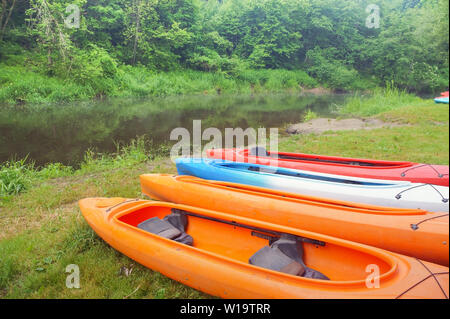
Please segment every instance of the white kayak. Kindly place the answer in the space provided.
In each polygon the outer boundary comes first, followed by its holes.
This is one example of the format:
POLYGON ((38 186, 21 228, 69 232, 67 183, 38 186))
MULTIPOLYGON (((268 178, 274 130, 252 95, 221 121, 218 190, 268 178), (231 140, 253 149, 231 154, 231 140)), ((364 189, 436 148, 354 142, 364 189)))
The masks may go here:
POLYGON ((410 208, 416 208, 436 212, 449 212, 449 207, 448 199, 449 195, 449 188, 444 186, 398 181, 371 179, 328 174, 247 163, 232 162, 223 160, 180 158, 176 162, 178 174, 196 176, 204 179, 224 181, 250 185, 320 197, 391 207, 410 208))

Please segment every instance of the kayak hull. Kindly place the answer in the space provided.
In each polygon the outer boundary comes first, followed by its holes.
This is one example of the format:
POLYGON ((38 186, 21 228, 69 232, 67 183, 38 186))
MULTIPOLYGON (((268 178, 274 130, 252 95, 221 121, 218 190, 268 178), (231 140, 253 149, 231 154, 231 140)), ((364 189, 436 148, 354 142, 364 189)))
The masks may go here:
POLYGON ((140 176, 142 192, 150 198, 203 208, 255 219, 336 237, 373 246, 447 266, 449 265, 449 218, 447 213, 433 213, 420 210, 392 208, 367 205, 356 203, 339 201, 296 194, 233 183, 204 180, 193 176, 175 176, 167 174, 145 174, 140 176))
POLYGON ((417 183, 426 183, 445 186, 449 186, 449 169, 447 165, 432 165, 408 162, 385 161, 317 155, 297 153, 279 152, 269 152, 269 157, 251 155, 248 149, 211 149, 206 152, 208 158, 221 159, 225 160, 283 167, 287 168, 332 174, 365 178, 406 181, 417 183), (362 165, 355 165, 355 163, 362 163, 362 165))
POLYGON ((449 192, 448 187, 434 185, 418 184, 407 182, 373 180, 319 173, 306 172, 298 170, 254 164, 232 162, 220 160, 180 158, 175 161, 179 175, 190 175, 205 179, 223 181, 274 189, 293 193, 375 205, 391 207, 423 209, 434 212, 449 212, 449 192))
POLYGON ((434 99, 435 103, 449 104, 449 97, 447 96, 445 97, 437 97, 434 99))
MULTIPOLYGON (((220 213, 177 204, 145 201, 126 202, 121 205, 118 201, 127 199, 112 199, 108 207, 108 199, 98 198, 82 199, 79 203, 84 217, 95 232, 114 248, 140 263, 186 285, 212 295, 227 298, 448 298, 448 268, 414 259, 374 248, 329 237, 220 213), (188 246, 144 231, 129 224, 130 220, 140 218, 139 214, 147 214, 153 211, 160 216, 172 208, 180 209, 207 216, 294 234, 300 236, 309 236, 326 242, 326 246, 322 248, 322 257, 336 257, 336 253, 343 252, 351 253, 352 258, 341 258, 336 260, 336 264, 347 263, 353 267, 372 261, 381 268, 377 286, 373 286, 368 275, 369 280, 317 280, 289 275, 258 267, 221 255, 220 249, 214 252, 206 251, 217 249, 216 245, 207 249, 188 246)), ((201 227, 192 220, 192 225, 197 227, 197 232, 192 231, 195 239, 203 233, 210 233, 217 230, 220 237, 223 226, 211 229, 212 221, 201 227)), ((317 248, 311 247, 305 253, 313 255, 317 248)), ((232 243, 235 238, 232 232, 228 238, 232 243)), ((336 267, 338 272, 345 271, 345 267, 336 267)), ((242 248, 237 249, 245 250, 247 244, 243 242, 242 248)), ((233 231, 234 227, 228 226, 229 231, 233 231)), ((260 239, 253 238, 254 243, 260 239)))

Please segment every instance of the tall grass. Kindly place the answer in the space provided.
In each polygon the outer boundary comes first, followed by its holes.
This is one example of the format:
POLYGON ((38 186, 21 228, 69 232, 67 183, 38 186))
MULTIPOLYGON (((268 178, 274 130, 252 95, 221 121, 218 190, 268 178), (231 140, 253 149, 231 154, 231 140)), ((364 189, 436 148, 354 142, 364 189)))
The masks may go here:
POLYGON ((5 163, 0 166, 0 199, 7 196, 11 195, 15 195, 27 189, 31 182, 30 176, 30 172, 34 169, 32 166, 25 163, 26 159, 21 159, 23 160, 15 161, 12 160, 5 163))
POLYGON ((0 65, 0 103, 16 104, 27 103, 65 102, 70 101, 87 99, 93 96, 92 89, 67 80, 47 76, 31 71, 24 67, 20 66, 12 66, 0 65))
POLYGON ((65 78, 54 77, 39 73, 34 69, 28 69, 22 66, 11 66, 0 63, 0 103, 14 104, 33 103, 65 102, 79 100, 85 100, 103 96, 128 97, 171 96, 177 95, 198 94, 244 93, 257 92, 279 92, 287 90, 300 90, 304 87, 314 87, 319 84, 302 70, 242 70, 229 74, 221 72, 205 72, 190 70, 182 70, 166 72, 155 72, 142 67, 121 66, 114 78, 96 78, 95 82, 75 80, 69 77, 65 78))
POLYGON ((427 102, 414 95, 408 93, 404 90, 400 90, 390 83, 384 88, 378 88, 374 89, 372 94, 367 97, 356 94, 352 97, 348 99, 344 105, 338 107, 340 113, 363 116, 373 116, 381 113, 410 105, 421 105, 427 102))
POLYGON ((34 162, 27 162, 27 158, 19 160, 10 160, 0 165, 0 202, 20 193, 25 191, 31 187, 35 181, 59 177, 68 176, 72 174, 73 170, 71 167, 65 166, 59 163, 51 163, 46 166, 39 169, 35 167, 34 162))

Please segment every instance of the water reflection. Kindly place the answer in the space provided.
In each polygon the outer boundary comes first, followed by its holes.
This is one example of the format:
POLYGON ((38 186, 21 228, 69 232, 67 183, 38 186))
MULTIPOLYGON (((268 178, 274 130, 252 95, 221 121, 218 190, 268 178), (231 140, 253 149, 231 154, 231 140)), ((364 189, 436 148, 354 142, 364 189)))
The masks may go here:
POLYGON ((61 105, 6 108, 0 108, 0 163, 13 157, 20 158, 27 156, 39 165, 55 162, 73 165, 81 161, 86 150, 92 148, 100 152, 110 152, 116 149, 115 142, 126 143, 137 136, 145 135, 151 139, 156 146, 168 143, 171 130, 177 127, 192 129, 192 119, 202 119, 202 128, 216 127, 222 130, 227 127, 237 128, 280 127, 288 123, 300 122, 305 111, 309 109, 323 116, 330 116, 330 106, 335 103, 340 103, 347 97, 343 95, 321 95, 275 94, 277 95, 237 96, 200 96, 157 98, 143 100, 113 99, 105 101, 81 102, 61 105))

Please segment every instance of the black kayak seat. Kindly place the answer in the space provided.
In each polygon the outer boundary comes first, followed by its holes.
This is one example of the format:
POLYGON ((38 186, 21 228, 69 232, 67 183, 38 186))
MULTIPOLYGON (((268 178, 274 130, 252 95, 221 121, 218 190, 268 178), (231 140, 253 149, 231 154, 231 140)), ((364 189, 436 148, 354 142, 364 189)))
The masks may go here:
POLYGON ((286 273, 293 275, 303 275, 305 270, 303 266, 286 255, 282 251, 277 248, 272 248, 269 246, 265 246, 258 251, 250 258, 249 263, 263 268, 269 269, 286 273))
POLYGON ((173 239, 181 235, 181 231, 168 222, 160 219, 158 217, 154 217, 140 223, 137 227, 144 230, 162 237, 170 239, 173 239))
POLYGON ((137 227, 144 230, 162 237, 176 241, 184 244, 191 245, 193 244, 193 238, 188 234, 185 231, 187 223, 187 218, 184 214, 177 212, 173 212, 172 214, 165 216, 162 220, 157 217, 153 217, 138 224, 137 227))
POLYGON ((187 224, 187 217, 182 211, 175 209, 171 208, 172 213, 166 216, 162 219, 168 222, 182 232, 186 232, 185 231, 187 224))
POLYGON ((249 263, 260 267, 299 276, 315 279, 329 280, 330 279, 318 271, 317 271, 306 266, 303 261, 303 248, 302 243, 299 243, 293 235, 282 235, 279 239, 275 241, 269 246, 265 246, 259 250, 249 259, 249 263))

